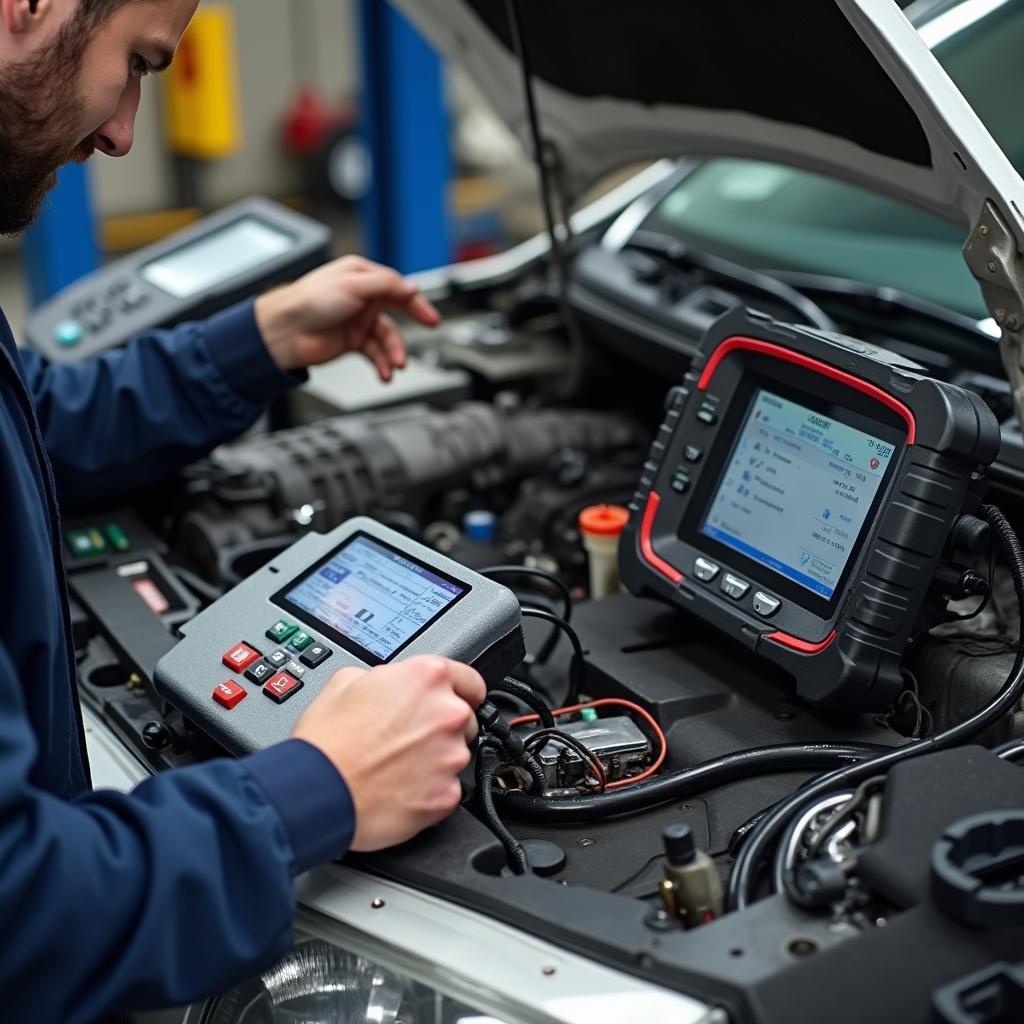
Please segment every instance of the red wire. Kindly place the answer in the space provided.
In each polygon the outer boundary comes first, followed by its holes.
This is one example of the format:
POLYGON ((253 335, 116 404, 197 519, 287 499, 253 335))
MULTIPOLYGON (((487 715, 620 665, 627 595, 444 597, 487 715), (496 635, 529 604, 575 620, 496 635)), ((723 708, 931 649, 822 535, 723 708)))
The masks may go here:
MULTIPOLYGON (((606 790, 624 787, 644 780, 656 773, 664 762, 667 755, 667 740, 663 731, 655 720, 644 708, 633 702, 617 698, 602 698, 594 701, 553 710, 552 714, 555 718, 567 714, 576 713, 586 708, 596 708, 606 706, 615 706, 624 707, 642 717, 658 739, 660 750, 654 762, 640 775, 607 783, 606 790)), ((512 719, 509 725, 514 726, 539 721, 539 714, 530 714, 512 719)))

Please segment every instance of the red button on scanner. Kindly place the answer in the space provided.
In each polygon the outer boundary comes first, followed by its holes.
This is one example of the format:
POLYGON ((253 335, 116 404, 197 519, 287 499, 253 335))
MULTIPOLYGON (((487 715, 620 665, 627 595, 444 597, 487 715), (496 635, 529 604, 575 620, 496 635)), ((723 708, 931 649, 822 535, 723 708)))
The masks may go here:
POLYGON ((242 672, 254 662, 262 657, 260 653, 245 643, 240 642, 223 655, 222 662, 225 666, 237 672, 242 672))
POLYGON ((230 679, 217 686, 212 695, 214 700, 223 707, 229 710, 233 708, 242 700, 246 697, 247 691, 238 684, 230 679))
POLYGON ((302 687, 303 683, 285 672, 279 672, 268 681, 263 689, 264 694, 277 703, 283 703, 302 687))

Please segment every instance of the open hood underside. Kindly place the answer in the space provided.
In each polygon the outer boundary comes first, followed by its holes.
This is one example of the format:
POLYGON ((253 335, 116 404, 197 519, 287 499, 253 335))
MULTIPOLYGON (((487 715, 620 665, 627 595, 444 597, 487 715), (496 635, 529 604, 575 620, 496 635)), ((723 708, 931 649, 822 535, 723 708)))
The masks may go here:
POLYGON ((531 68, 543 140, 551 150, 560 190, 571 203, 605 173, 632 163, 667 156, 736 156, 780 162, 834 177, 919 206, 961 226, 965 232, 965 257, 1002 332, 1001 348, 1019 412, 1024 412, 1024 379, 1020 356, 1024 319, 1024 183, 894 0, 789 0, 784 4, 729 0, 698 4, 659 0, 393 0, 448 59, 464 68, 505 123, 532 149, 525 108, 521 54, 509 17, 508 2, 518 4, 522 46, 531 68))
MULTIPOLYGON (((633 162, 666 156, 727 155, 773 160, 832 175, 914 203, 969 228, 993 193, 1024 204, 1024 184, 893 0, 792 0, 783 5, 743 0, 717 0, 712 4, 687 4, 672 0, 518 0, 524 47, 531 66, 544 140, 553 148, 567 191, 572 199, 608 171, 633 162)), ((530 146, 519 60, 505 0, 396 0, 441 51, 468 72, 502 119, 530 146)))

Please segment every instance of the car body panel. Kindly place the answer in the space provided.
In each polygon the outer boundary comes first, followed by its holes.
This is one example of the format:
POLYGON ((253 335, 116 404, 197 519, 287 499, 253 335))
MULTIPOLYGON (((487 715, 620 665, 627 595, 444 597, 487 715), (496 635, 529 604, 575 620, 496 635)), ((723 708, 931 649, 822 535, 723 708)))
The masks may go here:
MULTIPOLYGON (((593 76, 553 84, 534 73, 542 135, 553 146, 567 195, 573 199, 604 174, 629 163, 671 155, 748 157, 784 163, 833 176, 915 204, 968 228, 975 223, 987 199, 996 200, 1011 219, 1018 242, 1024 239, 1024 183, 914 27, 892 0, 814 0, 813 5, 771 6, 780 25, 777 37, 742 47, 742 19, 726 25, 735 4, 714 5, 722 11, 722 24, 706 25, 709 48, 731 35, 745 63, 736 69, 725 52, 717 56, 723 96, 703 83, 700 104, 686 102, 686 82, 673 103, 616 96, 625 81, 635 95, 641 95, 643 49, 651 40, 629 30, 627 22, 645 12, 650 22, 664 18, 666 34, 677 33, 681 41, 702 26, 688 24, 690 7, 657 0, 639 0, 625 10, 609 0, 574 6, 579 40, 569 37, 570 19, 552 17, 568 0, 554 0, 555 5, 520 5, 528 40, 566 49, 566 61, 583 42, 618 46, 617 52, 589 53, 589 63, 629 63, 630 76, 610 74, 606 91, 596 90, 593 76), (773 83, 769 98, 758 113, 727 108, 739 75, 742 89, 755 90, 793 54, 813 52, 815 27, 825 27, 843 47, 809 64, 807 78, 791 69, 785 82, 773 83), (851 139, 842 120, 848 108, 833 116, 828 110, 845 92, 871 107, 871 119, 890 117, 907 132, 920 131, 927 155, 916 145, 902 149, 883 133, 875 139, 863 125, 851 139), (864 97, 853 75, 866 69, 857 39, 898 92, 888 95, 878 77, 870 84, 872 95, 864 97), (605 16, 613 8, 623 21, 621 38, 588 37, 586 20, 605 16), (904 100, 913 117, 895 109, 893 95, 904 100), (838 21, 850 25, 856 35, 848 38, 838 21), (795 122, 793 111, 817 126, 795 122), (818 10, 813 25, 801 23, 818 10)), ((520 68, 516 55, 492 29, 504 0, 393 0, 448 58, 459 62, 502 118, 524 141, 529 139, 520 68)), ((969 4, 993 5, 994 0, 965 0, 969 4)))

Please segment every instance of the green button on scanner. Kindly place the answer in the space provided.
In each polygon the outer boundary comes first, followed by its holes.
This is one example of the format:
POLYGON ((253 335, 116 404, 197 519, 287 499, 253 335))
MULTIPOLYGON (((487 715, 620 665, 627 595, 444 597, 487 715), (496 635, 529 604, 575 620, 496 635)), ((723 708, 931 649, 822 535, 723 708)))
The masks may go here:
POLYGON ((298 631, 298 627, 284 620, 280 620, 267 630, 265 635, 270 639, 277 643, 282 643, 298 631))
POLYGON ((306 632, 300 630, 293 635, 290 641, 289 646, 296 651, 301 652, 312 643, 314 638, 306 632))
POLYGON ((69 319, 58 322, 54 329, 54 338, 57 344, 63 347, 73 347, 81 342, 84 334, 83 326, 78 320, 69 319))
POLYGON ((93 557, 104 553, 107 549, 107 543, 103 536, 97 529, 89 528, 90 529, 68 530, 65 536, 68 544, 75 558, 82 558, 93 557))
POLYGON ((128 551, 131 546, 129 539, 118 523, 109 523, 105 528, 106 537, 114 548, 118 551, 123 552, 128 551))

